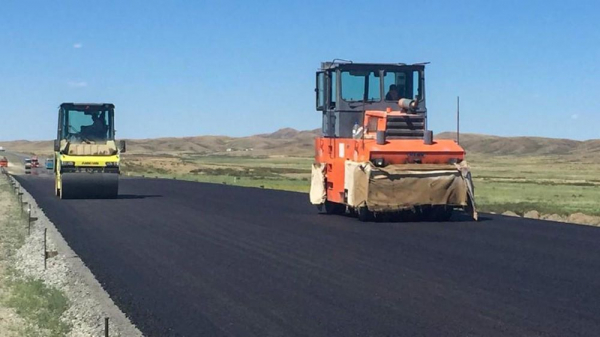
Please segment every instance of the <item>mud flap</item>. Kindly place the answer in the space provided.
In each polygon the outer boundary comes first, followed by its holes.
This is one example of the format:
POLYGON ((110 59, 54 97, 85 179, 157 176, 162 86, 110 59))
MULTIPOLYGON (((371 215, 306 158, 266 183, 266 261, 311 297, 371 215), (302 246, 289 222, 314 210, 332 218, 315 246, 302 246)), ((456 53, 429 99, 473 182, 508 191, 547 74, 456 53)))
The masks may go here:
POLYGON ((407 164, 389 165, 385 167, 377 167, 367 162, 360 162, 346 161, 345 168, 345 188, 347 192, 347 204, 356 208, 366 206, 370 212, 393 212, 413 208, 417 206, 446 206, 465 207, 476 219, 477 213, 475 212, 472 183, 470 179, 463 176, 463 171, 468 174, 468 165, 459 169, 455 165, 447 164, 407 164))
POLYGON ((61 191, 63 199, 105 198, 116 198, 118 195, 118 173, 81 173, 61 173, 61 191))
POLYGON ((369 210, 385 212, 412 208, 416 206, 433 205, 466 206, 468 198, 465 185, 460 173, 453 166, 451 170, 438 169, 434 170, 428 169, 406 169, 400 165, 383 168, 374 168, 371 172, 367 204, 369 210))
POLYGON ((371 172, 371 163, 361 163, 347 160, 345 163, 345 173, 344 188, 347 193, 347 203, 348 205, 356 208, 361 206, 365 206, 368 197, 369 179, 371 172))
POLYGON ((312 167, 311 176, 310 202, 315 205, 320 205, 324 203, 326 199, 326 182, 325 171, 326 165, 322 163, 313 163, 312 167))
POLYGON ((455 164, 460 173, 467 187, 468 199, 468 204, 466 210, 473 218, 476 222, 478 219, 478 213, 476 208, 476 204, 474 194, 474 186, 470 169, 466 161, 464 161, 459 164, 455 164))

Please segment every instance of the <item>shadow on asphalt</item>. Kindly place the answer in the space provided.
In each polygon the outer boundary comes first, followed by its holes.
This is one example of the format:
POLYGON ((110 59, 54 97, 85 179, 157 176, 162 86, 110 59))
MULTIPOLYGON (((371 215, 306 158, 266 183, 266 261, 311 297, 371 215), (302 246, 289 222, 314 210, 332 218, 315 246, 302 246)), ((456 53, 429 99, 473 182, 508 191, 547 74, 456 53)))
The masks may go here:
POLYGON ((481 214, 478 218, 478 221, 481 222, 488 221, 492 220, 492 218, 485 216, 481 216, 481 214))
MULTIPOLYGON (((437 220, 422 218, 408 212, 404 213, 390 214, 367 221, 371 223, 407 223, 422 222, 426 223, 441 222, 469 222, 474 221, 470 214, 460 211, 455 211, 451 218, 448 220, 437 220)), ((322 216, 343 217, 354 218, 358 221, 356 214, 349 213, 341 214, 328 214, 319 212, 318 214, 322 216)), ((488 216, 483 216, 480 214, 478 218, 478 222, 483 222, 493 220, 488 216)))
POLYGON ((124 194, 119 194, 117 199, 136 199, 155 198, 162 197, 162 195, 142 195, 124 194))

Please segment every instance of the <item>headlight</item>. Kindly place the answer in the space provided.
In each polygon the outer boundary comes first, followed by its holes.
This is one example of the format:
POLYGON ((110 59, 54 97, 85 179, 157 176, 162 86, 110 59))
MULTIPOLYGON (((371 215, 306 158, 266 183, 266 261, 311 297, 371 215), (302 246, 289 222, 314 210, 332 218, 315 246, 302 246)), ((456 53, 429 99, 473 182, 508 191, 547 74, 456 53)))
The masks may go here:
POLYGON ((105 163, 107 167, 115 167, 119 166, 119 162, 107 162, 105 163))
POLYGON ((75 163, 72 161, 62 161, 61 164, 61 166, 65 167, 70 166, 75 166, 75 163))
POLYGON ((376 158, 372 159, 373 164, 377 167, 383 167, 385 166, 385 162, 383 158, 376 158))

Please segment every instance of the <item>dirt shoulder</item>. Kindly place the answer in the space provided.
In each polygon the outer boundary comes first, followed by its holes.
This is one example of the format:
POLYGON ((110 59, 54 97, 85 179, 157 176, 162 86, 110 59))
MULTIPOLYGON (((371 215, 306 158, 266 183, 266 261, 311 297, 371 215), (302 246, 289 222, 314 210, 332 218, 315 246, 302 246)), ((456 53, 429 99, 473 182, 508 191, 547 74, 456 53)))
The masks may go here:
POLYGON ((6 157, 8 161, 8 166, 7 168, 9 173, 14 174, 19 174, 17 175, 23 174, 25 173, 24 164, 23 159, 24 161, 24 157, 22 157, 16 154, 9 152, 4 152, 0 154, 1 157, 6 157))
MULTIPOLYGON (((11 197, 8 187, 8 183, 0 176, 0 299, 8 298, 8 283, 7 281, 9 264, 8 259, 13 252, 13 247, 17 244, 15 234, 8 228, 16 220, 14 215, 17 213, 17 204, 11 197)), ((15 308, 8 307, 1 299, 0 301, 0 336, 4 336, 8 337, 19 336, 19 329, 26 327, 26 322, 17 313, 15 308)))

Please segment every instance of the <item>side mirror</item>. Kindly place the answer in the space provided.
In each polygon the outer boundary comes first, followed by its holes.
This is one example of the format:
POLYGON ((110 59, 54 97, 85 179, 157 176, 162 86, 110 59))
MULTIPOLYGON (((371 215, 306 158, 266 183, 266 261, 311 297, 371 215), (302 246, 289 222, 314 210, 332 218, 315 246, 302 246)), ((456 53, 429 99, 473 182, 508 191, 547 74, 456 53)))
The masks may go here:
POLYGON ((119 149, 121 153, 125 153, 126 151, 126 142, 123 140, 122 139, 119 143, 119 149))
POLYGON ((60 141, 58 140, 54 140, 54 150, 55 152, 59 152, 60 150, 60 141))

